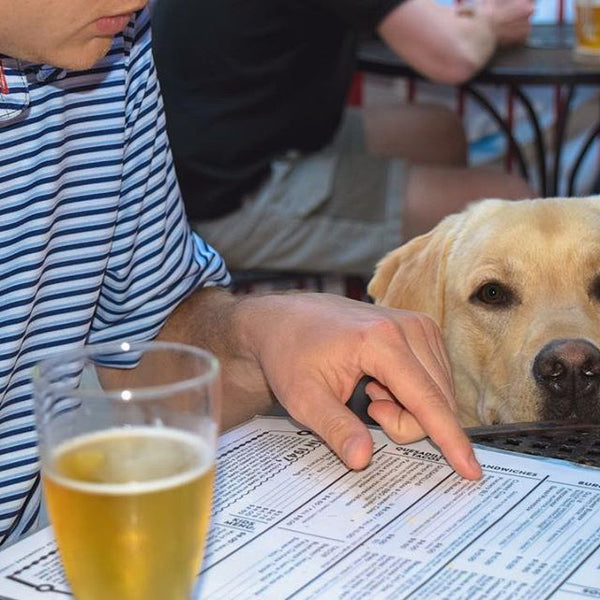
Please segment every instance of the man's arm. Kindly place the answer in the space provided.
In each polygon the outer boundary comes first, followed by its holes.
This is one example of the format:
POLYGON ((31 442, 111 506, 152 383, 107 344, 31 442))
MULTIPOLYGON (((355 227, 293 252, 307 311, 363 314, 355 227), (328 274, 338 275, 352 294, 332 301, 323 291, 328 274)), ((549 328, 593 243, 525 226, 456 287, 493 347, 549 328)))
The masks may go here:
POLYGON ((223 424, 225 428, 271 408, 273 393, 293 417, 319 434, 351 468, 364 468, 372 457, 372 440, 365 425, 345 405, 361 376, 368 375, 377 380, 367 390, 372 399, 369 413, 395 442, 406 443, 428 435, 437 443, 452 466, 464 477, 476 478, 482 475, 468 440, 456 418, 449 364, 437 325, 425 315, 370 305, 333 295, 294 293, 236 297, 218 289, 204 289, 196 293, 179 306, 160 333, 159 339, 184 342, 208 348, 220 358, 223 372, 223 424))
POLYGON ((239 317, 241 299, 219 288, 207 287, 198 291, 179 305, 166 322, 156 339, 166 341, 175 341, 209 349, 218 357, 221 365, 224 403, 222 407, 221 424, 222 429, 227 429, 256 415, 268 412, 275 404, 267 382, 258 362, 242 341, 240 329, 236 324, 239 317))
POLYGON ((438 4, 433 0, 406 0, 388 14, 379 25, 378 32, 384 41, 416 70, 431 80, 452 84, 461 83, 471 78, 487 63, 498 44, 507 44, 525 41, 530 27, 530 18, 534 9, 534 0, 476 0, 468 5, 473 10, 460 10, 458 6, 446 6, 438 4))

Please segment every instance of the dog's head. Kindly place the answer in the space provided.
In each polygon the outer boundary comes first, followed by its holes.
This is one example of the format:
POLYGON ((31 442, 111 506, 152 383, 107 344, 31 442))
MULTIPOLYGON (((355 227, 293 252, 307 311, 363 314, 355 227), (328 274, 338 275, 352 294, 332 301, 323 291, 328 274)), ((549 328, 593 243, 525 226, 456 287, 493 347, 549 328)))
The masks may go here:
POLYGON ((568 419, 600 422, 600 201, 599 197, 515 201, 488 200, 473 204, 461 213, 447 217, 429 233, 414 239, 387 255, 378 266, 367 290, 377 303, 428 313, 440 325, 452 364, 461 419, 465 425, 568 419))

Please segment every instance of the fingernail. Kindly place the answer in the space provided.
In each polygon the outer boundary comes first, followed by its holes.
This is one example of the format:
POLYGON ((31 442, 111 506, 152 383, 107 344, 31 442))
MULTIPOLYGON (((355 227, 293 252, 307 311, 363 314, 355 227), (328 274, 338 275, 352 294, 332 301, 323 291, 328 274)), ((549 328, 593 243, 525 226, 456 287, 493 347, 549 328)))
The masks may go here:
POLYGON ((344 441, 342 448, 342 458, 346 464, 352 468, 353 462, 353 456, 355 453, 358 446, 359 440, 355 437, 349 437, 344 441))
POLYGON ((481 477, 482 472, 480 463, 479 463, 474 454, 471 454, 468 461, 470 467, 474 470, 480 473, 479 477, 480 475, 481 477))
POLYGON ((372 452, 372 440, 368 439, 368 442, 363 435, 355 435, 346 439, 342 446, 341 457, 347 466, 352 469, 362 469, 366 467, 370 460, 372 452))

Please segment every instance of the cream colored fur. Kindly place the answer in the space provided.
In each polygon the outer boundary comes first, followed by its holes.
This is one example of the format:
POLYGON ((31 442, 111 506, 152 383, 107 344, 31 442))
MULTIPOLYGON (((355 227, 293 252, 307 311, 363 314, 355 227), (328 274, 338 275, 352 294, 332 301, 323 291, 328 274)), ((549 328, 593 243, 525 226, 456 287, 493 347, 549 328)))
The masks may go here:
POLYGON ((424 312, 434 318, 441 327, 452 365, 460 416, 464 426, 542 419, 543 398, 532 376, 532 363, 540 349, 551 340, 559 338, 582 338, 600 346, 600 197, 512 201, 488 200, 473 204, 463 212, 446 218, 430 232, 411 241, 391 252, 380 261, 367 290, 377 303, 424 312), (505 306, 486 303, 479 298, 498 292, 498 284, 510 292, 511 301, 505 306))

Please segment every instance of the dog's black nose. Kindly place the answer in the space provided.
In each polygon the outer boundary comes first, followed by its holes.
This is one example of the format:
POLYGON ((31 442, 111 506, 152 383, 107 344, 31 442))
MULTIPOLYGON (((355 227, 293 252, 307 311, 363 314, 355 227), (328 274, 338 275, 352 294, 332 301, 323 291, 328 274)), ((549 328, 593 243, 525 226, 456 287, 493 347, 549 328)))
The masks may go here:
POLYGON ((600 416, 599 400, 600 380, 600 349, 585 339, 556 339, 544 346, 535 358, 533 366, 533 375, 538 386, 546 393, 547 399, 544 410, 544 419, 559 419, 574 416, 580 419, 597 421, 600 416))

